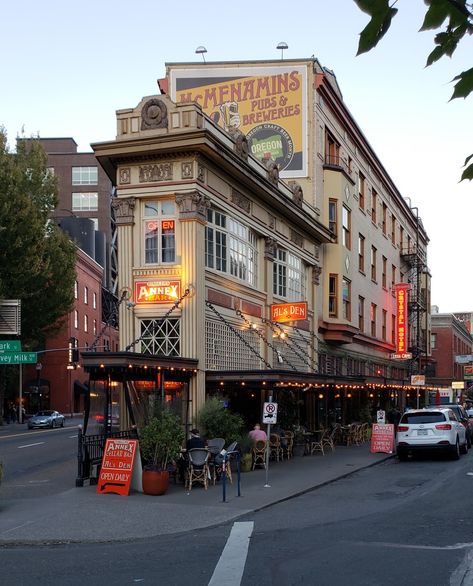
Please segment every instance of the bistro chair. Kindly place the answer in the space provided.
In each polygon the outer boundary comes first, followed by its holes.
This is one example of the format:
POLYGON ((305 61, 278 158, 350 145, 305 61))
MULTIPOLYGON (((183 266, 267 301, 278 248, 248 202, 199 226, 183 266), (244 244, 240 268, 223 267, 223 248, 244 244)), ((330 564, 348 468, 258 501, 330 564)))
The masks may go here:
POLYGON ((310 452, 311 456, 315 452, 320 451, 325 456, 324 447, 324 440, 327 435, 327 430, 322 430, 314 434, 310 442, 310 452))
POLYGON ((335 449, 335 443, 340 431, 340 425, 336 423, 329 434, 324 436, 322 440, 322 445, 328 447, 332 450, 332 453, 335 449))
POLYGON ((210 453, 206 448, 195 448, 188 451, 187 453, 189 460, 187 475, 187 488, 190 492, 194 482, 201 482, 207 491, 209 475, 210 475, 208 461, 209 461, 210 453))
POLYGON ((287 460, 293 457, 294 434, 292 431, 285 431, 286 446, 284 447, 283 448, 283 453, 285 453, 287 460))
POLYGON ((270 458, 272 458, 279 462, 280 459, 283 459, 283 450, 281 444, 281 437, 277 434, 270 434, 270 441, 269 445, 270 451, 270 458))
POLYGON ((254 444, 252 448, 253 463, 252 468, 254 470, 256 466, 262 466, 266 468, 266 440, 257 440, 254 444))
MULTIPOLYGON (((232 485, 232 483, 231 459, 233 458, 233 456, 232 452, 236 450, 238 443, 237 441, 234 441, 226 448, 227 456, 224 460, 226 477, 232 485)), ((223 466, 222 468, 222 473, 223 471, 223 466)))
POLYGON ((210 453, 209 462, 209 467, 211 471, 211 476, 214 486, 216 481, 220 476, 222 472, 223 457, 220 452, 223 450, 225 442, 224 438, 214 438, 207 441, 207 447, 210 453))

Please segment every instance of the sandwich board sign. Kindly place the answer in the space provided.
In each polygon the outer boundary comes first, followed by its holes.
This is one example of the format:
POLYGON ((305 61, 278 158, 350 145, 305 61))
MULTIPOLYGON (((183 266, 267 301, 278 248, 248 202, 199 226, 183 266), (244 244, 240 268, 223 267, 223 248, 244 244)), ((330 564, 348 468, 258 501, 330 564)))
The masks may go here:
POLYGON ((263 406, 263 424, 268 424, 272 425, 277 423, 277 414, 278 404, 271 402, 265 402, 263 406))
POLYGON ((128 496, 132 479, 135 456, 137 450, 138 440, 125 439, 119 438, 107 438, 97 486, 97 493, 105 493, 109 492, 116 493, 123 496, 128 496))

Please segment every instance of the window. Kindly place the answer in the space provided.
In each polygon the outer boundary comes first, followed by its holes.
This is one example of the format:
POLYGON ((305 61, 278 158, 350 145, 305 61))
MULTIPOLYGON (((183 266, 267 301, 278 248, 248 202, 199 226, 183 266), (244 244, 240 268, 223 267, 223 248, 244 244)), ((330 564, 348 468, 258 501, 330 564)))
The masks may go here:
POLYGON ((330 133, 326 130, 325 137, 325 163, 332 165, 339 165, 339 154, 340 146, 330 133))
POLYGON ((337 200, 331 199, 329 201, 329 230, 338 237, 337 213, 337 200))
POLYGON ((85 314, 84 317, 84 332, 88 332, 88 315, 85 314))
POLYGON ((168 200, 145 202, 144 211, 145 264, 174 263, 176 258, 176 221, 175 216, 176 214, 174 201, 168 200))
POLYGON ((79 285, 77 280, 75 280, 74 285, 74 298, 77 299, 78 299, 78 293, 79 285))
POLYGON ((359 271, 363 272, 364 274, 365 268, 365 237, 361 234, 359 234, 358 241, 358 253, 359 267, 359 271))
POLYGON ((239 221, 216 210, 210 209, 207 214, 208 224, 206 228, 205 251, 205 262, 207 267, 229 274, 256 287, 257 249, 257 237, 248 227, 239 221))
POLYGON ((87 304, 88 304, 88 288, 86 285, 84 288, 84 303, 87 304))
POLYGON ((382 231, 385 236, 387 233, 387 206, 383 201, 382 206, 382 231))
POLYGON ((342 212, 342 242, 345 247, 349 250, 351 249, 351 232, 350 234, 351 226, 351 214, 350 210, 343 205, 342 212))
POLYGON ((93 308, 96 309, 97 307, 97 295, 95 291, 93 294, 93 308))
POLYGON ((376 224, 377 220, 377 193, 373 188, 372 192, 371 205, 371 218, 373 223, 376 224))
POLYGON ((159 320, 142 320, 141 323, 141 352, 155 355, 170 356, 180 356, 180 318, 167 318, 159 320))
POLYGON ((392 244, 395 245, 396 243, 396 219, 394 215, 394 213, 391 217, 391 236, 392 244))
POLYGON ((382 258, 382 285, 383 289, 387 289, 387 259, 384 255, 382 258))
POLYGON ((97 321, 95 318, 93 321, 93 334, 96 335, 97 333, 97 321))
POLYGON ((370 327, 371 335, 372 337, 376 337, 376 317, 377 305, 373 303, 371 303, 370 312, 370 327))
POLYGON ((337 297, 338 279, 338 275, 332 273, 329 277, 329 317, 337 318, 338 314, 338 306, 337 308, 338 302, 337 297))
POLYGON ((359 296, 358 301, 358 327, 360 332, 363 333, 364 331, 364 324, 365 302, 365 298, 361 296, 359 296))
POLYGON ((72 211, 98 211, 98 192, 73 192, 72 195, 72 211))
POLYGON ((410 254, 412 253, 411 248, 411 238, 408 234, 407 237, 407 253, 410 254))
POLYGON ((347 279, 343 277, 342 284, 342 288, 343 310, 343 318, 349 321, 351 320, 351 282, 347 279))
POLYGON ((399 232, 399 243, 401 251, 402 252, 403 243, 404 237, 404 228, 401 226, 400 225, 399 232))
POLYGON ((79 327, 79 315, 77 310, 74 310, 74 326, 77 330, 79 327))
POLYGON ((364 210, 365 208, 365 178, 364 176, 360 171, 359 176, 359 186, 358 184, 359 192, 359 207, 364 210))
POLYGON ((396 281, 396 266, 394 265, 392 265, 391 269, 392 273, 391 282, 392 295, 395 296, 395 286, 394 288, 396 281))
POLYGON ((377 278, 376 269, 376 264, 377 250, 373 245, 371 248, 371 279, 375 282, 377 278))
POLYGON ((387 339, 387 312, 384 308, 382 311, 382 340, 386 341, 387 339))
POLYGON ((283 297, 291 301, 298 301, 305 298, 305 288, 304 284, 305 278, 305 273, 303 264, 300 258, 286 250, 277 248, 275 260, 273 264, 273 293, 278 296, 283 297))
POLYGON ((72 167, 72 185, 98 185, 98 167, 94 166, 88 167, 72 167))
POLYGON ((437 349, 437 334, 435 333, 431 333, 431 349, 433 350, 437 349))
POLYGON ((394 314, 392 314, 391 319, 391 344, 395 345, 396 341, 396 315, 394 314))

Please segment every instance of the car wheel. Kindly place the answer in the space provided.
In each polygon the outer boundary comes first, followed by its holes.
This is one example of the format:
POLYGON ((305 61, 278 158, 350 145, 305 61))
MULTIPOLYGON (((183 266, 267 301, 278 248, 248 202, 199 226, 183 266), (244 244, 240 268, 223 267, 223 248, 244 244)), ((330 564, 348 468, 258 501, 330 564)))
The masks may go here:
POLYGON ((460 448, 461 455, 462 454, 467 454, 468 452, 468 447, 467 440, 465 440, 465 442, 460 448))
POLYGON ((64 418, 61 422, 61 426, 63 429, 65 424, 64 420, 64 418))
POLYGON ((455 445, 452 449, 451 456, 453 460, 458 460, 460 457, 460 446, 458 437, 457 437, 455 445))
POLYGON ((398 451, 397 454, 399 461, 404 462, 408 460, 408 452, 404 451, 398 451))
POLYGON ((472 446, 471 436, 472 435, 468 434, 467 439, 467 447, 469 450, 472 446))
POLYGON ((50 428, 51 427, 52 430, 55 426, 55 422, 53 419, 51 422, 50 428))

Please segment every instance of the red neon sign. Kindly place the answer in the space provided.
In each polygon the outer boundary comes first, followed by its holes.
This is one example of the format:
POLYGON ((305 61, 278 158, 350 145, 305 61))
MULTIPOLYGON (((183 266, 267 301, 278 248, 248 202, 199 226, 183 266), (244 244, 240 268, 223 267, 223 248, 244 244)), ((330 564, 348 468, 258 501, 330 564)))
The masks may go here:
POLYGON ((396 285, 397 322, 396 353, 402 354, 407 352, 408 340, 408 323, 407 306, 408 302, 407 293, 410 287, 408 284, 401 283, 396 285))

